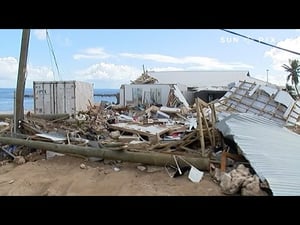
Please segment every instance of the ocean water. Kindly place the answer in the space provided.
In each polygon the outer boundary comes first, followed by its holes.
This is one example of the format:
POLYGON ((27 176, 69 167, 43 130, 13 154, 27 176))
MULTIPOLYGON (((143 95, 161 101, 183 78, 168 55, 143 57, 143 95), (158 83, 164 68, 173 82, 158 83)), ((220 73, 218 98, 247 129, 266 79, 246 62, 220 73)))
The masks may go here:
MULTIPOLYGON (((14 96, 15 88, 0 88, 0 112, 13 112, 14 106, 14 96)), ((27 111, 33 111, 34 109, 34 101, 33 97, 24 97, 24 110, 27 111)), ((112 103, 116 103, 117 101, 116 97, 110 97, 94 96, 94 103, 102 102, 103 101, 112 103)), ((114 94, 119 93, 119 89, 94 89, 94 94, 114 94)), ((33 96, 33 89, 31 88, 26 88, 25 91, 24 96, 29 95, 33 96)))

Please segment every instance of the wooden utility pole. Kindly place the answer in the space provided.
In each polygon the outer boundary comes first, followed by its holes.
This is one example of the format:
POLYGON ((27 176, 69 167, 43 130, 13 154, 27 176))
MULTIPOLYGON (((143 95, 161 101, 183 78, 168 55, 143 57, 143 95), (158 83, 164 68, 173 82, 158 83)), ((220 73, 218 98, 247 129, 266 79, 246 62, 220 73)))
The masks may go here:
POLYGON ((14 116, 15 114, 14 123, 14 131, 15 133, 20 131, 20 121, 24 119, 24 95, 26 79, 25 75, 26 75, 27 62, 28 50, 30 33, 30 29, 23 29, 22 34, 22 38, 20 55, 19 62, 18 75, 16 91, 15 100, 14 116))
MULTIPOLYGON (((90 157, 99 157, 104 159, 119 160, 136 163, 141 163, 151 165, 162 166, 171 165, 176 166, 176 163, 172 154, 161 153, 157 152, 133 152, 125 150, 112 150, 108 147, 97 148, 91 147, 85 147, 76 145, 66 144, 57 144, 48 142, 40 141, 35 141, 16 138, 6 137, 0 137, 0 142, 3 144, 9 144, 26 146, 26 147, 46 150, 64 154, 73 154, 85 156, 90 157)), ((209 171, 210 159, 206 157, 193 157, 181 156, 184 160, 195 166, 197 168, 204 171, 209 171)), ((185 162, 180 160, 178 163, 181 166, 187 166, 185 162)))

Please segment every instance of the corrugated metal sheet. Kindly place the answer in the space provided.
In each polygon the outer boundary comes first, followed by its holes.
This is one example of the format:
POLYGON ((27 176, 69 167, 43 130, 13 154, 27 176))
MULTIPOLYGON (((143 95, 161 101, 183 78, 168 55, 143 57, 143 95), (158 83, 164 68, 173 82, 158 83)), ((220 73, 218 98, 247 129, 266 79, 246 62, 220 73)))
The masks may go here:
POLYGON ((245 113, 238 114, 233 114, 227 117, 216 124, 216 127, 222 132, 224 136, 231 136, 240 148, 243 154, 249 161, 251 165, 260 177, 266 179, 274 195, 281 196, 295 196, 300 195, 300 135, 297 134, 261 116, 245 113))

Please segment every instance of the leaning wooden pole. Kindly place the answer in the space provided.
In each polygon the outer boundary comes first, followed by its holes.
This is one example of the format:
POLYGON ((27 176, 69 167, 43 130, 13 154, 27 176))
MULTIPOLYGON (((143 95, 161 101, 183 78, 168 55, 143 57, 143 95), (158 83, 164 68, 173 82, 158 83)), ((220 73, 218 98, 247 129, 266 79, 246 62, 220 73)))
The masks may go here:
POLYGON ((29 41, 30 33, 30 29, 23 29, 22 36, 21 49, 19 61, 18 75, 16 91, 15 102, 15 106, 14 111, 15 109, 14 127, 14 131, 15 133, 20 131, 20 121, 24 119, 24 95, 26 79, 25 75, 26 75, 27 60, 29 41))
MULTIPOLYGON (((161 166, 170 165, 176 166, 173 155, 169 154, 153 152, 132 152, 125 150, 111 150, 105 147, 101 148, 83 147, 74 145, 60 144, 38 141, 34 141, 15 138, 7 137, 0 137, 0 143, 4 144, 19 145, 27 146, 27 147, 52 151, 59 153, 66 154, 75 154, 90 157, 98 157, 106 159, 119 160, 130 162, 161 166)), ((181 156, 185 160, 200 170, 205 171, 209 171, 209 158, 199 157, 191 157, 181 156)), ((176 161, 182 166, 186 166, 188 164, 181 160, 176 161)))

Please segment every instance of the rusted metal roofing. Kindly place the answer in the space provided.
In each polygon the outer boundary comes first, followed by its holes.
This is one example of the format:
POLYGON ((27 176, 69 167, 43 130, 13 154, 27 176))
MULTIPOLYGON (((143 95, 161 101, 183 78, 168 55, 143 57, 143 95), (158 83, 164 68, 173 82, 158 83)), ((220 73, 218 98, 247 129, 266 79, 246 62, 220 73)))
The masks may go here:
POLYGON ((251 165, 261 179, 266 179, 274 195, 281 196, 295 196, 300 195, 300 135, 297 134, 279 125, 273 121, 257 115, 245 113, 238 113, 226 117, 215 125, 219 129, 225 137, 231 137, 236 142, 243 154, 249 161, 251 165))

